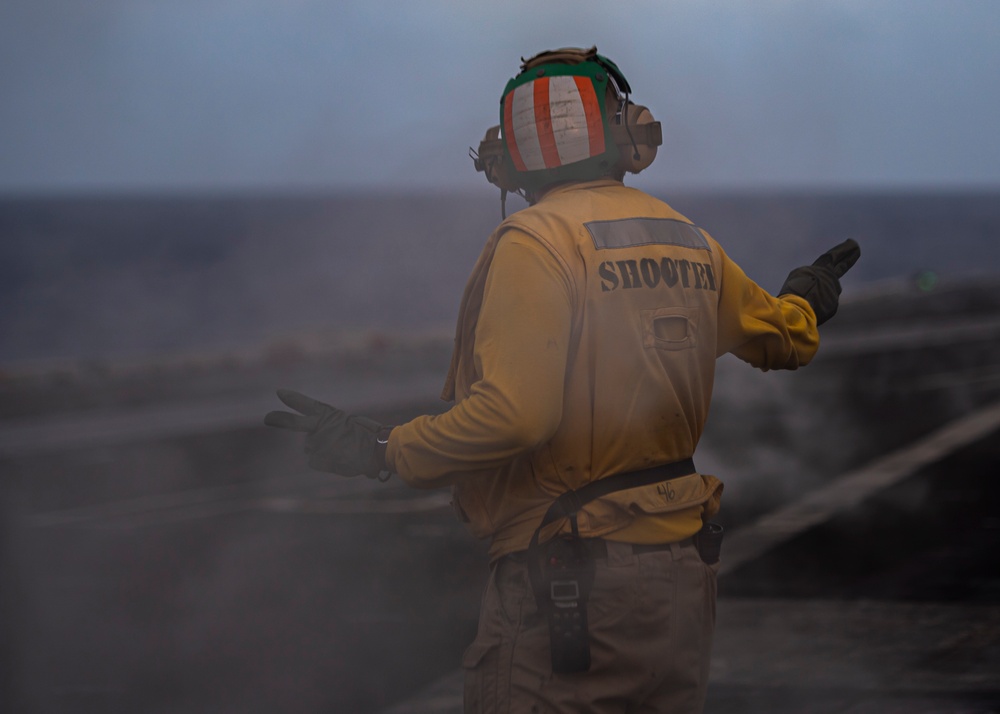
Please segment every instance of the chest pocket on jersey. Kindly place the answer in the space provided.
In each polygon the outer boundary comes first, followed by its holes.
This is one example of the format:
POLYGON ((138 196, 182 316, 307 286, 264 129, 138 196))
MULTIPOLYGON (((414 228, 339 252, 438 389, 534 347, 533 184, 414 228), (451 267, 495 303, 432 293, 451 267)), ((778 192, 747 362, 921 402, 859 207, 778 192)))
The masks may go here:
POLYGON ((694 348, 697 344, 697 328, 699 312, 696 308, 674 306, 640 311, 643 334, 643 343, 646 348, 674 351, 694 348))

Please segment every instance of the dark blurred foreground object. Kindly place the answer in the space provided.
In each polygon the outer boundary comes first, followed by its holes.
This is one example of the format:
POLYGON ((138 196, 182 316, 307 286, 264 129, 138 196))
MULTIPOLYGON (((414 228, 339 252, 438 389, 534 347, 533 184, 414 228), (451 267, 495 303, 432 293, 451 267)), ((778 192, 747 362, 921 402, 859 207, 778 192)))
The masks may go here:
POLYGON ((331 472, 350 477, 362 474, 372 478, 379 477, 386 471, 385 454, 389 428, 365 417, 350 415, 341 410, 292 390, 278 390, 277 395, 283 403, 300 413, 296 414, 283 411, 272 411, 265 415, 264 423, 269 426, 308 433, 304 448, 310 467, 317 470, 331 472))
POLYGON ((858 243, 852 239, 848 239, 820 256, 811 266, 804 266, 792 270, 779 291, 779 295, 791 294, 800 296, 809 302, 817 316, 817 324, 822 324, 834 316, 838 309, 841 286, 839 280, 858 260, 861 252, 858 243))

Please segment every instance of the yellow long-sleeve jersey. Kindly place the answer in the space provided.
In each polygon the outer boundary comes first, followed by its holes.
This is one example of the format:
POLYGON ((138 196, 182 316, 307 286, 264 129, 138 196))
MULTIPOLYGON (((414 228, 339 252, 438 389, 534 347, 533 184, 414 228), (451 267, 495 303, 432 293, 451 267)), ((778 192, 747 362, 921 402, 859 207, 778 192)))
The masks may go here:
MULTIPOLYGON (((666 204, 617 181, 603 180, 558 186, 532 206, 507 218, 488 240, 466 288, 459 316, 455 352, 444 395, 456 404, 442 415, 420 417, 391 431, 386 461, 407 483, 420 488, 452 484, 456 509, 476 536, 492 538, 491 557, 525 549, 545 510, 559 494, 610 475, 692 457, 707 418, 717 356, 730 352, 761 369, 794 369, 810 360, 819 346, 815 315, 808 303, 797 296, 773 297, 748 278, 712 238, 666 204)), ((715 477, 695 473, 668 483, 617 492, 587 505, 578 520, 583 535, 639 543, 671 542, 696 533, 705 517, 718 510, 722 485, 715 477)))

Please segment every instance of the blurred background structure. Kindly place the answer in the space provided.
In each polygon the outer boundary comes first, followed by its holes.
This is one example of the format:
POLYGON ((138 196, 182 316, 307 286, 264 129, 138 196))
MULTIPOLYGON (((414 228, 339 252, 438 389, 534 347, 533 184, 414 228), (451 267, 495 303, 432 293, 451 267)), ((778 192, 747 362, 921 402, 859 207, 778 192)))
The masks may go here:
POLYGON ((456 712, 461 649, 471 640, 486 572, 485 546, 465 534, 449 509, 449 495, 308 472, 296 441, 261 426, 276 387, 295 388, 391 423, 447 407, 436 399, 447 366, 453 321, 465 278, 500 213, 498 192, 475 173, 466 152, 497 119, 498 94, 523 57, 556 46, 594 44, 617 63, 664 127, 664 144, 654 166, 629 182, 665 199, 714 235, 753 278, 774 291, 788 271, 848 236, 860 240, 864 257, 846 279, 842 311, 825 329, 818 363, 794 374, 760 374, 730 358, 720 359, 716 398, 697 463, 725 480, 730 562, 722 577, 710 712, 1000 711, 1000 494, 994 482, 1000 378, 1000 175, 999 4, 983 1, 659 2, 425 3, 12 1, 0 5, 0 579, 0 710, 9 711, 456 712), (865 486, 857 503, 837 496, 845 478, 865 486))

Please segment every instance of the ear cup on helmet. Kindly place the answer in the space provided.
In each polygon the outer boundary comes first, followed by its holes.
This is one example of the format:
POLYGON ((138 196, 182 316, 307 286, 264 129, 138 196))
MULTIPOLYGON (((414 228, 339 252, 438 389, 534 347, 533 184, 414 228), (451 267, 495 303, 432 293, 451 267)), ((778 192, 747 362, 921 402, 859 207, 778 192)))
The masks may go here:
POLYGON ((521 188, 516 179, 516 174, 512 171, 508 161, 505 161, 504 143, 500 135, 500 126, 496 125, 489 128, 486 132, 477 153, 472 153, 475 169, 484 173, 489 182, 508 192, 516 192, 521 188))
POLYGON ((660 122, 655 121, 648 107, 629 103, 616 118, 618 122, 625 120, 627 124, 619 123, 613 124, 613 133, 615 141, 619 148, 618 168, 629 173, 637 174, 652 164, 657 154, 657 147, 662 144, 662 134, 660 122))

